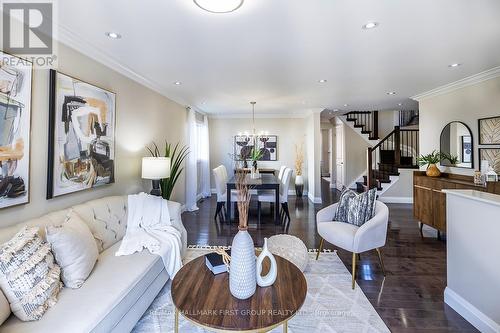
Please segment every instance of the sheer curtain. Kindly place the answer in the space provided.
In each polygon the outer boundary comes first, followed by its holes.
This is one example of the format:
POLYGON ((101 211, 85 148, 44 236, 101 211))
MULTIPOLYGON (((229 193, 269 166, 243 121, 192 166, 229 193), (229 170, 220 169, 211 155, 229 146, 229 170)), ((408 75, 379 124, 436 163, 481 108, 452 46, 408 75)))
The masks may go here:
POLYGON ((208 116, 197 113, 193 108, 187 108, 188 112, 187 122, 188 124, 188 143, 190 152, 186 160, 186 210, 191 211, 198 210, 197 201, 203 197, 207 197, 211 196, 210 185, 209 144, 208 116))

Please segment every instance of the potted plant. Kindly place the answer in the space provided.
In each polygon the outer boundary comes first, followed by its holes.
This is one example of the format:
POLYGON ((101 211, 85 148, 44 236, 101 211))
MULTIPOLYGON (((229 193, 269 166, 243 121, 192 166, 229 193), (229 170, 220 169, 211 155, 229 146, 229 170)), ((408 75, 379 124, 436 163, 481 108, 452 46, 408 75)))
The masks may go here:
POLYGON ((427 176, 432 177, 436 177, 440 176, 441 173, 439 169, 436 165, 436 164, 440 162, 442 158, 442 154, 435 150, 431 153, 426 155, 421 155, 417 159, 419 166, 427 166, 426 173, 427 176))
POLYGON ((156 143, 153 142, 153 148, 146 147, 152 157, 170 157, 171 163, 170 177, 165 179, 160 180, 161 193, 163 198, 169 201, 175 185, 184 168, 183 169, 182 165, 185 159, 189 153, 187 145, 180 147, 178 142, 173 148, 170 143, 166 142, 165 151, 164 155, 161 154, 156 143))
POLYGON ((302 197, 304 184, 302 173, 302 169, 304 158, 303 149, 303 145, 302 143, 299 145, 295 144, 295 169, 296 173, 295 184, 296 196, 298 197, 302 197))
POLYGON ((258 161, 262 158, 263 154, 263 153, 260 149, 253 147, 250 154, 250 158, 252 161, 253 171, 256 172, 257 172, 257 161, 258 161))

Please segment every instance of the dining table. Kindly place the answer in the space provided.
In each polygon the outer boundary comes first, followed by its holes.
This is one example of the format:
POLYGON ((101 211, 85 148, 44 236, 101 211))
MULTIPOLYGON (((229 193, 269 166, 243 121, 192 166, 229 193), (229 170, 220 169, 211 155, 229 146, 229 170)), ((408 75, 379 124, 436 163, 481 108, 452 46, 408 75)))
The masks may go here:
MULTIPOLYGON (((279 206, 280 182, 278 178, 273 174, 260 174, 260 178, 253 178, 248 173, 246 181, 247 185, 253 190, 273 190, 275 193, 274 214, 275 220, 275 224, 279 224, 279 206)), ((230 224, 232 220, 231 199, 231 190, 236 190, 236 178, 234 175, 227 183, 227 208, 226 215, 228 220, 230 224)))

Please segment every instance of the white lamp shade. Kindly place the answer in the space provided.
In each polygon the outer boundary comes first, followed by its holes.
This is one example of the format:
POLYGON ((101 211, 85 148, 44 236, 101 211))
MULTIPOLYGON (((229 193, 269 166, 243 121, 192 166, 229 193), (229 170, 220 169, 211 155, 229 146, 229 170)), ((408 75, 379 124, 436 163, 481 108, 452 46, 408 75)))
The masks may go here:
POLYGON ((142 179, 149 179, 156 180, 160 179, 169 178, 170 176, 171 163, 171 159, 167 157, 143 157, 142 162, 142 179))

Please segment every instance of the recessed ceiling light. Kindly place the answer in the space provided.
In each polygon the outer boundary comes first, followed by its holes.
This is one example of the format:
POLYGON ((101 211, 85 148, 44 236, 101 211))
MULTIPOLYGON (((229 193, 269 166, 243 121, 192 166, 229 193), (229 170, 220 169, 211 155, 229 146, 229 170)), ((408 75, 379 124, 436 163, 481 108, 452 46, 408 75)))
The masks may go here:
POLYGON ((392 91, 390 91, 385 94, 389 95, 396 95, 396 92, 392 91))
POLYGON ((449 64, 448 67, 453 68, 461 66, 463 64, 457 63, 452 63, 454 64, 449 64))
POLYGON ((379 26, 379 23, 377 22, 369 22, 367 23, 361 27, 366 30, 367 29, 371 29, 375 28, 379 26))
POLYGON ((335 112, 339 111, 339 109, 333 109, 334 113, 335 112))
POLYGON ((196 5, 202 9, 209 12, 214 13, 227 13, 235 11, 243 5, 244 0, 193 0, 196 5))
POLYGON ((325 83, 328 81, 326 79, 322 79, 317 82, 321 83, 325 83))
POLYGON ((113 32, 106 32, 105 35, 110 38, 113 39, 120 39, 122 37, 119 33, 113 32))
POLYGON ((345 107, 349 106, 349 104, 344 104, 344 108, 345 107))
POLYGON ((181 85, 182 83, 183 82, 177 81, 173 83, 176 85, 181 85))
POLYGON ((398 103, 398 106, 402 106, 403 104, 402 103, 398 103))

